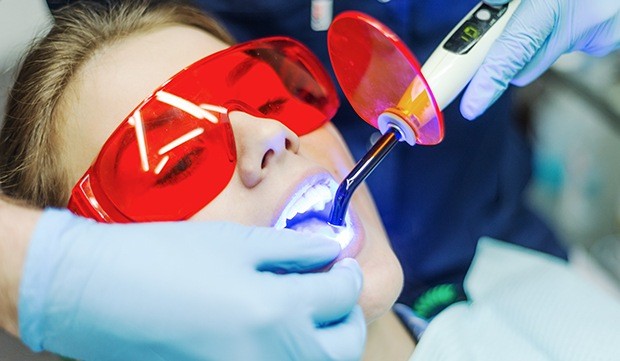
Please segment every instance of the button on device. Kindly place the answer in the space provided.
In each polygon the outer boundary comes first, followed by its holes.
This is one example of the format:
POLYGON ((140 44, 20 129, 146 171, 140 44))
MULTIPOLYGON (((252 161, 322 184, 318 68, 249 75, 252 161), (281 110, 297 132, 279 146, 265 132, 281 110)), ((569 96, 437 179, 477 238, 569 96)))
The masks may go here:
POLYGON ((480 20, 482 21, 486 21, 490 20, 491 16, 491 14, 489 10, 483 8, 476 12, 475 17, 480 20))

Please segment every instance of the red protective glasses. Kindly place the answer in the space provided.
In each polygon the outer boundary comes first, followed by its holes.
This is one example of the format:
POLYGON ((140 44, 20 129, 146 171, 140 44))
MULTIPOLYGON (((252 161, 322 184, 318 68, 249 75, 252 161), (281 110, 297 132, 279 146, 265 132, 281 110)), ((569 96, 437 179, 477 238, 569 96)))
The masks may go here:
POLYGON ((106 141, 94 162, 73 188, 68 208, 77 214, 106 222, 135 222, 180 220, 189 218, 215 198, 229 183, 236 167, 236 150, 233 131, 228 119, 228 112, 238 109, 259 117, 276 119, 300 136, 315 130, 332 118, 339 104, 332 82, 316 57, 305 47, 295 40, 283 37, 273 37, 243 43, 208 56, 179 72, 144 100, 120 125, 106 141))

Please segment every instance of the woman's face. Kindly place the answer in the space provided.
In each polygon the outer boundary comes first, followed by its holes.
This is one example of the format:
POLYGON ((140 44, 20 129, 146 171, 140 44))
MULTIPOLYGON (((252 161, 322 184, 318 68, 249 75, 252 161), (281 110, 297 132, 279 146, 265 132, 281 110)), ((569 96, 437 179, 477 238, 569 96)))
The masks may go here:
MULTIPOLYGON (((59 115, 67 120, 66 125, 61 131, 63 139, 61 150, 72 184, 76 182, 87 169, 105 141, 122 120, 147 96, 162 83, 182 68, 210 54, 229 46, 201 30, 184 26, 170 26, 161 29, 131 36, 101 50, 85 63, 68 86, 59 109, 59 115)), ((354 165, 347 148, 335 127, 330 123, 300 138, 277 120, 256 117, 238 110, 228 114, 234 133, 238 159, 235 172, 228 186, 210 203, 190 219, 197 220, 222 220, 257 226, 274 226, 283 222, 288 212, 300 203, 314 185, 334 181, 339 183, 354 165)), ((364 275, 364 286, 360 301, 369 322, 386 312, 392 305, 401 290, 402 282, 402 270, 391 249, 381 222, 366 187, 361 186, 351 201, 350 216, 354 231, 351 242, 342 252, 343 256, 355 257, 361 265, 364 275)), ((306 224, 306 228, 323 227, 315 224, 306 224)))

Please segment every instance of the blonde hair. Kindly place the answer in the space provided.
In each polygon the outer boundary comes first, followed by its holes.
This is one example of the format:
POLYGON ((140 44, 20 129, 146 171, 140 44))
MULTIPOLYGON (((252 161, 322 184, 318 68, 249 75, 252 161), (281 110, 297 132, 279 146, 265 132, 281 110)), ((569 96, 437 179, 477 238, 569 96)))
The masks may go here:
POLYGON ((195 7, 179 1, 130 1, 104 5, 88 1, 80 1, 65 7, 54 13, 55 22, 47 36, 35 43, 25 57, 15 83, 9 95, 4 125, 0 133, 0 187, 5 194, 37 206, 65 206, 69 197, 67 172, 60 159, 59 147, 64 121, 59 113, 59 101, 72 78, 97 50, 128 36, 175 24, 194 26, 207 32, 227 43, 232 44, 234 39, 218 23, 195 7))

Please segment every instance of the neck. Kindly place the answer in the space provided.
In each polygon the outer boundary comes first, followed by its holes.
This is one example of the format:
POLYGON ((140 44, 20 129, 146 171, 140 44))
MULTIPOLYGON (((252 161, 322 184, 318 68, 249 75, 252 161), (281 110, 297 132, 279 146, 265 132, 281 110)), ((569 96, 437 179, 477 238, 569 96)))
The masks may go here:
POLYGON ((390 311, 380 318, 368 326, 368 334, 366 347, 363 359, 364 361, 385 360, 409 360, 415 347, 415 343, 394 312, 390 311))

